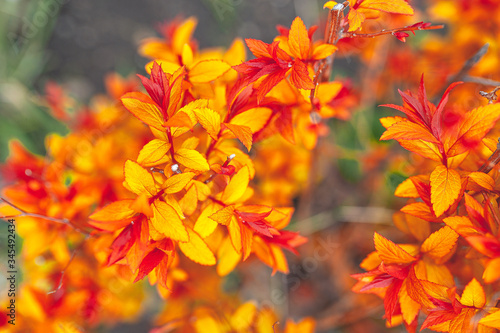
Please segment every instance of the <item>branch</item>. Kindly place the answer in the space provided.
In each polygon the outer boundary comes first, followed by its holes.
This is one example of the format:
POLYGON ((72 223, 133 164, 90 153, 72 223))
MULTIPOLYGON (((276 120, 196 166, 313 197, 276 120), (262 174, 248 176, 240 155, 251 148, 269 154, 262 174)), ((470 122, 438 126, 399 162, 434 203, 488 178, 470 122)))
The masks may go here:
POLYGON ((353 32, 347 32, 342 34, 341 38, 371 38, 379 36, 386 35, 390 34, 398 37, 396 34, 406 32, 411 32, 415 35, 414 31, 421 30, 429 30, 442 29, 445 25, 440 25, 432 26, 431 23, 426 23, 420 22, 410 26, 406 26, 401 28, 389 29, 388 30, 384 29, 378 32, 362 34, 353 32))
POLYGON ((479 172, 488 173, 500 162, 500 139, 499 137, 499 142, 497 143, 497 147, 495 151, 485 163, 480 167, 479 172))

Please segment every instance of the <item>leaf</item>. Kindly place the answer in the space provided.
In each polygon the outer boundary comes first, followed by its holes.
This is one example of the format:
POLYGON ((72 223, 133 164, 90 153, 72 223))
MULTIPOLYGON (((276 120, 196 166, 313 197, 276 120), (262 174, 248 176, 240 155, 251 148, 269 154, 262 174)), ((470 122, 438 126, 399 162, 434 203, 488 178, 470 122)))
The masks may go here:
POLYGON ((365 19, 365 15, 358 10, 351 8, 349 11, 348 15, 349 27, 348 32, 350 32, 358 30, 361 26, 365 19))
POLYGON ((442 258, 448 254, 452 249, 456 243, 458 239, 458 235, 451 227, 445 226, 430 235, 423 243, 421 247, 421 252, 425 254, 433 259, 437 260, 442 258))
POLYGON ((251 133, 255 133, 262 129, 266 124, 271 116, 272 110, 268 108, 262 107, 257 107, 248 110, 244 112, 238 114, 231 119, 230 124, 242 126, 246 126, 250 128, 251 133))
POLYGON ((490 176, 489 175, 482 172, 473 172, 468 175, 469 179, 473 180, 476 184, 485 189, 493 191, 492 190, 494 189, 495 183, 494 179, 490 176))
POLYGON ((165 130, 163 126, 164 120, 163 114, 158 107, 149 96, 139 92, 131 92, 125 94, 121 99, 122 102, 126 109, 130 111, 133 115, 143 122, 150 126, 154 127, 161 131, 165 130))
POLYGON ((288 37, 288 44, 290 51, 295 58, 302 59, 306 59, 309 57, 309 53, 311 44, 309 39, 308 32, 304 23, 300 17, 296 17, 292 23, 291 26, 288 37))
POLYGON ((441 165, 436 167, 430 176, 431 194, 431 200, 436 217, 441 216, 454 202, 459 196, 461 189, 461 182, 459 173, 453 169, 449 169, 441 165))
POLYGON ((217 256, 218 257, 217 272, 219 276, 225 276, 231 272, 241 260, 241 253, 236 252, 236 251, 231 243, 230 237, 226 237, 222 242, 222 243, 218 249, 217 256))
POLYGON ((202 154, 195 150, 183 148, 179 148, 181 149, 176 150, 174 155, 176 160, 181 164, 188 168, 200 171, 208 171, 210 168, 208 162, 202 154))
POLYGON ((235 174, 233 176, 224 190, 223 194, 220 200, 226 204, 230 204, 234 203, 243 196, 248 186, 250 180, 248 167, 243 167, 235 174))
POLYGON ((359 9, 360 8, 370 9, 374 10, 397 14, 413 15, 415 13, 409 4, 404 0, 365 0, 361 2, 359 9))
POLYGON ((474 277, 467 285, 464 290, 461 297, 460 302, 463 305, 473 307, 480 309, 483 308, 486 302, 486 298, 483 287, 481 285, 474 277))
POLYGON ((219 114, 215 111, 208 108, 199 108, 194 110, 194 114, 195 114, 197 119, 213 140, 217 140, 218 135, 221 128, 221 118, 219 114))
POLYGON ((156 189, 155 182, 152 175, 137 163, 131 160, 126 160, 124 168, 125 182, 130 190, 136 194, 146 194, 147 197, 151 197, 156 194, 157 190, 156 189))
POLYGON ((134 281, 134 283, 142 279, 152 271, 159 264, 166 254, 161 250, 157 248, 155 248, 149 253, 144 258, 141 263, 139 267, 138 274, 134 281))
POLYGON ((462 216, 451 216, 453 217, 448 217, 444 219, 443 218, 443 222, 463 237, 466 237, 474 235, 478 235, 478 232, 468 217, 462 216))
POLYGON ((231 220, 234 215, 235 208, 234 205, 230 205, 220 209, 209 216, 210 219, 217 222, 218 223, 224 225, 228 225, 231 221, 231 220))
POLYGON ((162 188, 165 189, 165 193, 172 194, 170 193, 175 193, 179 192, 185 188, 186 186, 191 180, 195 175, 195 173, 189 172, 179 174, 175 174, 170 177, 163 183, 162 188))
POLYGON ((488 262, 483 273, 483 279, 485 283, 492 283, 500 279, 500 257, 498 257, 488 261, 488 262))
POLYGON ((189 241, 189 237, 186 228, 183 223, 176 211, 171 206, 164 202, 157 199, 152 205, 153 211, 153 217, 150 219, 153 226, 157 231, 161 233, 167 237, 181 242, 185 242, 189 241))
POLYGON ((224 123, 224 124, 235 136, 235 137, 239 139, 247 149, 249 151, 251 150, 252 144, 252 132, 250 128, 250 127, 242 125, 237 125, 229 123, 224 123))
POLYGON ((198 62, 190 69, 188 73, 189 81, 193 83, 206 83, 214 80, 221 76, 231 68, 229 64, 222 60, 218 59, 214 59, 210 60, 203 60, 198 62))
POLYGON ((169 158, 167 154, 170 148, 170 144, 165 141, 157 139, 153 139, 145 145, 142 148, 137 159, 138 163, 144 166, 154 166, 160 164, 165 163, 169 158))
POLYGON ((500 329, 500 310, 497 309, 497 311, 482 318, 479 322, 479 324, 485 325, 485 326, 497 329, 500 329))
POLYGON ((292 66, 290 77, 290 82, 296 87, 300 89, 310 90, 315 88, 315 86, 309 74, 308 68, 306 64, 299 60, 296 60, 292 66))
POLYGON ((405 251, 399 246, 379 234, 375 232, 374 239, 375 247, 380 258, 385 264, 405 264, 413 262, 418 260, 405 251))
POLYGON ((201 237, 205 238, 212 234, 217 227, 218 223, 209 217, 217 211, 219 206, 211 202, 201 213, 196 221, 194 227, 194 231, 198 233, 201 237))
POLYGON ((216 265, 216 259, 214 255, 210 249, 201 237, 193 230, 188 228, 189 238, 189 242, 180 242, 179 245, 180 250, 190 259, 195 262, 202 265, 216 265))
POLYGON ((417 124, 405 119, 401 121, 395 123, 388 128, 383 134, 379 140, 386 140, 393 139, 397 140, 401 139, 408 140, 421 140, 434 143, 440 143, 431 133, 428 129, 421 125, 417 124))
POLYGON ((450 321, 449 328, 449 333, 468 333, 473 332, 472 325, 472 318, 474 317, 476 310, 472 308, 465 308, 450 321))
POLYGON ((418 192, 411 178, 408 178, 398 185, 395 191, 394 195, 398 197, 413 198, 418 198, 419 196, 418 192))
POLYGON ((460 154, 473 148, 478 144, 495 124, 500 116, 500 106, 499 102, 494 104, 490 104, 474 109, 466 114, 460 126, 458 133, 457 138, 447 151, 447 156, 454 156, 460 154))
POLYGON ((407 205, 400 209, 403 212, 411 215, 425 220, 431 222, 438 222, 434 214, 431 210, 428 205, 422 202, 415 202, 417 203, 412 203, 407 205))
POLYGON ((126 219, 131 217, 136 213, 130 207, 134 200, 127 199, 123 200, 116 201, 108 205, 89 216, 90 219, 98 221, 118 221, 126 219))

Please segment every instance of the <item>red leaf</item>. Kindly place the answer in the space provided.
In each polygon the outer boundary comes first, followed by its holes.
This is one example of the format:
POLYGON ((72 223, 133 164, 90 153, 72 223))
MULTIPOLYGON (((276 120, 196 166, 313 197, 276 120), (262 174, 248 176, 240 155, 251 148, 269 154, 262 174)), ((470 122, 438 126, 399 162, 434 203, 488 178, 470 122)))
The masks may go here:
POLYGON ((161 250, 157 248, 155 248, 143 259, 139 267, 139 271, 137 276, 134 281, 134 283, 140 280, 141 280, 155 268, 162 261, 166 254, 161 250))

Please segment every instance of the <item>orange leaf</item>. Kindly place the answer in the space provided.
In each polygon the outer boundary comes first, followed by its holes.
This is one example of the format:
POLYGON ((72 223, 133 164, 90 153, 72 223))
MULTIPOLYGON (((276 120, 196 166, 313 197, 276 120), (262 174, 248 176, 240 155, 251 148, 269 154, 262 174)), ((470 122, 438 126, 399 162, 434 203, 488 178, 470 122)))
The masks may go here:
POLYGON ((450 321, 449 328, 449 333, 468 333, 473 332, 472 325, 472 319, 476 312, 476 310, 472 308, 465 308, 450 321))
POLYGON ((165 141, 157 139, 153 139, 145 145, 142 148, 137 159, 138 163, 144 166, 152 166, 164 163, 170 158, 167 155, 170 148, 170 144, 165 141))
POLYGON ((306 64, 299 60, 296 60, 292 66, 290 77, 290 82, 296 87, 300 89, 304 89, 309 90, 314 89, 315 86, 309 74, 308 68, 306 64))
POLYGON ((171 206, 164 202, 157 199, 152 205, 153 211, 153 216, 150 220, 155 229, 167 237, 178 241, 185 242, 189 241, 189 237, 185 227, 182 221, 177 213, 171 206))
POLYGON ((239 139, 247 149, 249 152, 252 146, 252 132, 249 126, 239 125, 224 123, 224 124, 235 136, 235 137, 239 139))
POLYGON ((131 160, 127 160, 124 167, 125 181, 126 184, 131 191, 139 195, 144 193, 148 197, 152 197, 157 192, 154 179, 152 175, 146 170, 138 164, 131 160))
POLYGON ((361 26, 365 19, 365 15, 358 10, 351 8, 348 15, 349 27, 348 32, 350 32, 358 30, 361 26))
POLYGON ((204 241, 196 232, 189 228, 187 230, 189 234, 189 242, 180 242, 179 245, 180 250, 189 258, 193 261, 202 265, 216 265, 216 259, 213 253, 204 241))
POLYGON ((193 66, 189 71, 188 76, 190 82, 195 83, 206 83, 214 80, 221 76, 231 68, 229 64, 222 60, 218 59, 214 59, 212 60, 204 60, 200 61, 193 66))
POLYGON ((418 260, 405 251, 399 246, 386 238, 375 232, 374 239, 375 247, 380 258, 385 264, 405 264, 413 262, 418 260))
POLYGON ((407 205, 400 209, 403 212, 411 215, 425 220, 431 222, 436 222, 438 221, 435 216, 430 209, 428 205, 422 202, 415 202, 417 203, 412 203, 407 205))
POLYGON ((485 283, 491 283, 497 281, 500 277, 500 257, 496 257, 498 258, 491 259, 486 265, 485 269, 483 273, 483 278, 485 283))
POLYGON ((398 185, 395 191, 394 195, 399 197, 412 198, 416 198, 420 197, 420 196, 411 178, 408 178, 398 185))
POLYGON ((289 33, 288 40, 288 44, 290 51, 295 58, 302 59, 306 59, 309 57, 310 45, 310 41, 306 27, 300 17, 296 17, 292 23, 289 33))
POLYGON ((494 104, 490 104, 474 109, 466 114, 463 121, 460 126, 456 140, 447 151, 447 156, 455 156, 471 149, 481 141, 487 133, 493 127, 500 116, 500 106, 499 102, 494 104))
POLYGON ((461 182, 459 173, 453 169, 449 169, 441 165, 436 167, 430 176, 431 194, 431 200, 436 217, 441 216, 454 202, 459 196, 461 189, 461 182))
POLYGON ((129 111, 140 120, 149 125, 161 131, 164 131, 164 127, 162 126, 164 122, 164 118, 162 113, 158 107, 149 96, 139 92, 131 92, 126 94, 120 99, 125 107, 129 111))
POLYGON ((451 228, 446 226, 431 234, 423 243, 421 247, 421 252, 432 258, 436 260, 440 259, 445 256, 451 251, 458 239, 458 234, 451 228))
POLYGON ((106 222, 107 221, 118 221, 126 219, 131 217, 136 213, 130 207, 134 200, 127 199, 123 200, 112 202, 114 203, 109 204, 103 208, 92 214, 89 218, 93 220, 106 222))
POLYGON ((217 140, 217 137, 221 128, 221 118, 219 114, 215 111, 208 108, 199 108, 194 110, 194 114, 195 114, 197 119, 213 140, 217 140))
POLYGON ((250 178, 249 175, 249 169, 245 166, 240 169, 236 174, 234 174, 222 194, 221 200, 226 204, 230 204, 234 203, 243 196, 248 186, 250 178))
POLYGON ((486 302, 486 298, 483 287, 481 285, 474 277, 466 286, 461 297, 460 302, 463 305, 478 308, 483 308, 486 302))
POLYGON ((419 124, 417 124, 405 119, 396 123, 392 124, 383 134, 379 140, 386 140, 393 139, 397 140, 401 139, 408 140, 421 140, 429 142, 440 143, 426 128, 419 124))
POLYGON ((181 148, 175 151, 175 159, 181 164, 191 169, 201 171, 208 171, 210 168, 208 163, 206 159, 202 154, 195 150, 183 148, 181 148))
POLYGON ((478 235, 478 232, 468 217, 462 216, 451 216, 453 217, 448 217, 442 220, 448 226, 454 230, 460 235, 463 237, 466 237, 474 235, 478 235))

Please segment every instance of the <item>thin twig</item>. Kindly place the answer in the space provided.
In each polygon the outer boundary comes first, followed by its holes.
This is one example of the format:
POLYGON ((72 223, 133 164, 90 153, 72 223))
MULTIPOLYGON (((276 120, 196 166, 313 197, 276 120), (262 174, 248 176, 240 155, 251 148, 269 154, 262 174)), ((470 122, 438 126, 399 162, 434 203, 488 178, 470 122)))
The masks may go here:
POLYGON ((488 104, 493 104, 498 98, 496 94, 499 89, 500 91, 500 86, 498 86, 494 88, 494 90, 490 92, 486 92, 482 91, 479 92, 481 96, 486 98, 487 100, 488 98, 488 104))
POLYGON ((76 227, 71 224, 69 220, 65 218, 61 219, 56 218, 43 215, 35 213, 30 213, 18 207, 4 198, 0 197, 0 200, 4 202, 13 208, 21 212, 21 214, 10 216, 0 216, 1 219, 20 217, 26 216, 43 219, 61 224, 69 225, 70 226, 76 229, 76 227))
POLYGON ((495 151, 485 163, 479 168, 478 172, 489 173, 500 161, 500 137, 497 144, 497 147, 495 151))
POLYGON ((479 77, 471 76, 467 75, 463 77, 462 81, 467 82, 476 83, 487 86, 500 86, 500 81, 479 77))
POLYGON ((489 47, 489 43, 486 43, 471 57, 465 62, 459 72, 453 76, 448 79, 447 82, 440 93, 436 95, 435 105, 437 104, 442 95, 443 95, 450 84, 454 82, 462 81, 464 77, 465 77, 475 64, 479 62, 486 53, 489 47))

